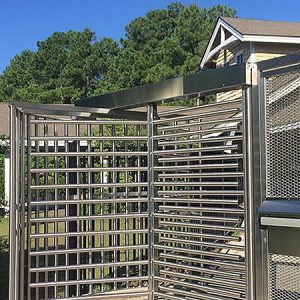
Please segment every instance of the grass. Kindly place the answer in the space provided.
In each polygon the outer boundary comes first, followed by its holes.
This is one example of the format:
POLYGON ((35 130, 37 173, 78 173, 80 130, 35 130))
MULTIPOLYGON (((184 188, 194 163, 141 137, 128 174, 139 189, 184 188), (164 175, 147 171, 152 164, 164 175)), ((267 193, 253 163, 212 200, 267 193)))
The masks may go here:
POLYGON ((8 239, 9 229, 9 219, 7 218, 5 218, 0 221, 0 238, 4 238, 8 239))
MULTIPOLYGON (((9 221, 8 217, 0 221, 0 300, 8 300, 8 292, 7 288, 8 280, 8 264, 9 260, 8 249, 9 221)), ((125 241, 125 234, 121 234, 119 237, 119 245, 126 245, 126 240, 131 245, 133 244, 134 234, 129 233, 125 241)), ((106 230, 109 231, 109 222, 106 220, 101 221, 96 219, 95 224, 95 231, 100 230, 100 224, 102 221, 102 230, 106 230)), ((107 238, 106 238, 101 242, 99 237, 95 237, 95 246, 101 246, 102 242, 105 246, 109 246, 109 242, 107 238)), ((65 232, 66 230, 64 222, 58 222, 58 232, 65 232)), ((110 278, 110 268, 106 266, 103 270, 104 277, 110 278)), ((54 223, 49 223, 46 230, 50 233, 54 233, 54 223)), ((54 238, 48 239, 48 247, 54 249, 54 238)), ((120 229, 125 229, 125 219, 120 219, 120 229)), ((127 222, 129 229, 133 229, 134 225, 132 219, 127 222)), ((38 229, 39 233, 44 233, 45 229, 44 225, 40 225, 38 229)), ((128 260, 135 260, 134 254, 130 250, 128 260)), ((120 260, 125 262, 125 252, 120 252, 120 260)), ((44 248, 43 240, 42 237, 39 241, 39 248, 42 249, 44 248)), ((104 284, 104 290, 110 291, 112 287, 108 284, 104 284)), ((65 240, 62 236, 62 238, 58 238, 58 244, 60 244, 60 240, 62 240, 61 244, 65 247, 65 240)), ((110 258, 107 252, 103 262, 108 262, 110 258)), ((95 274, 96 278, 100 278, 100 270, 97 269, 95 274)), ((30 246, 34 247, 34 243, 30 246)), ((138 242, 136 239, 136 243, 138 242)))
POLYGON ((5 219, 1 219, 0 224, 0 299, 3 300, 7 300, 8 298, 8 271, 9 263, 8 242, 9 224, 9 220, 10 219, 6 218, 5 219))

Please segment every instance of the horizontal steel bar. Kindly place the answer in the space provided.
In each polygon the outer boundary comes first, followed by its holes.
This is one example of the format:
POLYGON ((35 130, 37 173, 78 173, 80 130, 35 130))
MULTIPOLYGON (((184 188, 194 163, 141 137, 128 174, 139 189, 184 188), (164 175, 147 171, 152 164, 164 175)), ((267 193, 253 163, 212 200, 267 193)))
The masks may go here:
POLYGON ((241 141, 243 140, 243 136, 239 135, 240 136, 230 136, 212 137, 214 136, 197 139, 180 140, 170 141, 162 141, 158 142, 158 145, 161 146, 167 146, 184 145, 189 144, 208 143, 223 142, 241 141))
POLYGON ((202 147, 184 148, 176 149, 160 150, 153 151, 154 155, 170 155, 182 153, 184 154, 192 152, 209 152, 213 151, 230 150, 234 150, 238 148, 238 145, 236 144, 234 145, 230 145, 210 146, 202 147))
POLYGON ((196 275, 188 274, 177 272, 166 270, 160 270, 159 272, 160 274, 175 277, 181 278, 194 281, 202 282, 216 284, 214 285, 230 288, 234 290, 238 290, 243 291, 245 288, 245 282, 241 280, 236 280, 227 279, 225 280, 212 277, 205 277, 200 275, 196 275))
POLYGON ((175 289, 173 283, 171 288, 163 286, 162 284, 159 288, 159 290, 169 293, 182 295, 180 297, 170 298, 168 297, 174 297, 167 294, 155 292, 155 295, 160 295, 164 298, 162 299, 179 300, 185 300, 190 299, 194 300, 199 300, 199 296, 201 296, 201 300, 230 300, 230 299, 218 296, 212 295, 210 295, 206 293, 198 293, 196 294, 194 290, 190 291, 188 291, 184 289, 175 289))
POLYGON ((56 250, 46 249, 43 251, 39 250, 39 251, 32 250, 32 248, 29 252, 29 255, 32 256, 56 255, 61 254, 80 253, 84 253, 89 252, 89 253, 96 252, 115 251, 136 250, 148 249, 148 244, 141 244, 139 245, 133 245, 117 246, 97 247, 66 249, 62 249, 56 250))
POLYGON ((31 139, 33 141, 82 141, 80 140, 87 141, 91 141, 89 140, 96 141, 141 141, 145 140, 145 141, 149 138, 146 136, 32 136, 31 139))
POLYGON ((107 152, 109 151, 103 152, 98 152, 94 151, 92 152, 32 152, 31 151, 30 156, 35 157, 56 157, 60 156, 65 157, 92 156, 109 156, 107 157, 115 156, 119 157, 120 156, 146 156, 148 152, 144 151, 125 151, 107 152))
POLYGON ((111 230, 97 231, 74 232, 54 233, 45 233, 35 234, 31 234, 31 238, 42 238, 57 237, 76 236, 74 237, 81 236, 86 236, 95 235, 93 236, 100 235, 105 235, 109 234, 110 235, 127 234, 131 234, 148 233, 148 229, 127 229, 125 230, 115 230, 112 232, 111 230))
POLYGON ((215 127, 210 129, 206 129, 191 131, 180 132, 167 134, 156 135, 153 137, 155 141, 156 140, 165 140, 169 138, 187 137, 213 133, 219 132, 223 133, 233 131, 238 131, 238 129, 236 125, 232 125, 234 126, 231 126, 220 128, 215 127))
MULTIPOLYGON (((169 246, 164 243, 162 244, 157 244, 153 245, 154 249, 163 250, 164 250, 164 252, 160 254, 160 257, 165 257, 164 254, 169 254, 165 252, 169 251, 182 253, 196 255, 192 257, 194 258, 198 255, 204 256, 207 258, 207 257, 211 257, 219 259, 225 259, 237 261, 241 261, 241 257, 240 255, 236 255, 224 253, 220 253, 211 251, 208 251, 196 249, 192 249, 184 247, 179 247, 169 246)), ((204 264, 206 260, 209 265, 211 260, 213 259, 208 259, 202 261, 204 264)), ((218 260, 218 265, 220 265, 219 262, 218 260)))
MULTIPOLYGON (((32 206, 56 205, 67 204, 76 204, 78 205, 83 204, 112 203, 119 203, 123 202, 130 203, 132 202, 137 203, 143 203, 148 201, 148 198, 123 198, 105 199, 101 198, 103 199, 80 199, 60 200, 53 200, 37 201, 33 201, 29 204, 32 206)), ((51 207, 47 209, 51 210, 51 207)))
POLYGON ((30 283, 29 284, 30 287, 40 287, 59 286, 65 286, 81 284, 98 284, 102 283, 123 282, 137 281, 141 281, 145 280, 146 281, 150 278, 147 276, 137 276, 135 277, 129 277, 111 278, 97 279, 77 280, 60 281, 52 282, 46 281, 48 282, 30 283))
POLYGON ((108 187, 143 187, 148 185, 148 183, 146 182, 136 182, 132 183, 96 183, 90 184, 86 183, 82 184, 57 184, 49 185, 45 184, 37 185, 31 185, 30 188, 34 190, 52 189, 79 188, 89 188, 108 187))
POLYGON ((214 240, 235 241, 240 241, 241 239, 240 237, 236 236, 224 235, 216 234, 202 233, 198 233, 186 231, 182 231, 170 230, 164 228, 162 229, 158 228, 154 228, 153 231, 154 233, 163 234, 173 235, 184 236, 184 237, 188 236, 200 238, 205 238, 214 240))
MULTIPOLYGON (((120 290, 117 292, 103 292, 91 295, 76 296, 75 300, 95 300, 97 299, 102 300, 106 300, 117 299, 115 300, 124 299, 128 299, 128 298, 132 299, 136 298, 140 299, 144 297, 148 296, 149 292, 135 292, 135 288, 127 288, 125 293, 124 290, 120 290), (133 289, 132 290, 132 291, 129 290, 133 289)), ((58 298, 61 300, 74 300, 74 297, 66 298, 58 298)))
POLYGON ((222 243, 212 242, 198 241, 186 239, 182 239, 166 237, 161 236, 159 239, 160 239, 160 241, 176 243, 193 245, 196 246, 214 248, 229 249, 233 249, 243 251, 245 251, 245 246, 237 244, 222 243))
POLYGON ((178 210, 182 212, 184 211, 188 211, 207 212, 219 213, 234 214, 244 214, 244 210, 243 209, 231 208, 210 207, 200 207, 180 206, 176 206, 164 205, 160 205, 159 208, 161 210, 178 211, 178 210))
MULTIPOLYGON (((154 290, 153 295, 157 297, 160 297, 156 299, 172 300, 187 300, 186 298, 174 296, 173 295, 165 294, 160 292, 155 291, 154 290)), ((190 298, 193 299, 197 299, 195 298, 190 298)))
POLYGON ((166 198, 168 197, 160 198, 156 197, 152 199, 156 202, 165 202, 180 203, 184 203, 184 202, 188 203, 207 204, 211 204, 232 205, 236 205, 240 202, 239 201, 238 199, 212 199, 198 198, 200 199, 194 198, 166 198))
POLYGON ((155 166, 152 168, 156 171, 168 171, 179 170, 204 169, 223 169, 228 168, 235 169, 239 168, 239 164, 237 163, 217 163, 213 164, 209 163, 211 164, 203 164, 191 165, 187 165, 167 166, 155 166))
POLYGON ((29 268, 29 271, 33 273, 34 272, 48 272, 52 271, 69 270, 81 270, 85 269, 98 268, 122 266, 130 266, 134 265, 138 266, 145 265, 149 263, 148 260, 133 260, 135 261, 131 261, 113 262, 113 261, 106 263, 97 263, 81 264, 71 265, 55 266, 47 267, 29 268))
POLYGON ((187 162, 201 160, 201 161, 210 160, 226 160, 241 159, 243 158, 243 154, 222 154, 220 155, 211 155, 191 156, 174 157, 166 158, 158 158, 158 162, 160 163, 173 162, 187 162))
POLYGON ((261 77, 265 77, 267 78, 275 76, 292 72, 295 72, 300 71, 300 62, 298 62, 298 64, 275 69, 263 71, 259 74, 261 74, 261 77))
POLYGON ((211 216, 195 215, 180 214, 172 214, 158 213, 154 213, 153 215, 154 217, 163 219, 164 218, 181 219, 181 220, 185 219, 194 220, 199 220, 213 222, 222 222, 227 223, 240 222, 240 219, 238 218, 232 218, 211 216))
MULTIPOLYGON (((180 222, 164 221, 160 220, 159 222, 160 226, 166 226, 167 228, 174 227, 190 228, 197 229, 203 229, 217 231, 233 232, 234 231, 244 232, 244 228, 240 227, 224 226, 217 225, 199 224, 192 223, 180 222)), ((191 210, 194 209, 190 207, 189 209, 191 210)))
POLYGON ((209 109, 221 106, 230 106, 234 104, 240 104, 242 103, 241 99, 237 99, 239 100, 232 100, 221 102, 216 102, 208 104, 206 104, 198 106, 179 108, 172 110, 161 112, 159 114, 160 117, 164 116, 163 117, 176 114, 179 114, 183 112, 188 112, 197 110, 201 111, 206 109, 209 108, 209 109))
POLYGON ((244 191, 232 190, 194 190, 188 191, 174 190, 172 191, 158 191, 158 194, 159 196, 164 195, 168 195, 166 196, 173 195, 214 195, 233 196, 244 195, 244 191))
POLYGON ((240 185, 240 184, 237 180, 236 182, 222 181, 209 181, 211 182, 205 181, 201 182, 181 181, 165 181, 163 182, 154 182, 153 184, 156 186, 164 186, 162 187, 168 186, 166 187, 188 186, 196 187, 203 186, 224 187, 236 187, 240 185))
POLYGON ((221 296, 231 297, 231 299, 242 299, 243 295, 242 292, 237 292, 229 290, 223 289, 220 287, 217 288, 211 287, 207 285, 202 285, 186 282, 188 281, 184 281, 176 280, 168 278, 164 278, 164 282, 168 282, 172 283, 176 285, 180 285, 184 287, 185 288, 189 288, 187 287, 209 293, 213 293, 217 295, 223 295, 221 296))
POLYGON ((212 92, 223 91, 246 84, 246 68, 245 64, 235 64, 235 65, 224 68, 215 69, 184 76, 133 88, 105 94, 85 99, 80 99, 75 102, 75 106, 94 107, 101 107, 114 109, 119 108, 126 108, 130 107, 143 106, 149 103, 181 97, 187 95, 207 94, 212 92))
MULTIPOLYGON (((184 269, 196 272, 202 272, 207 274, 218 275, 224 278, 232 278, 241 279, 244 277, 240 274, 242 273, 237 273, 231 272, 227 270, 226 271, 218 269, 207 268, 198 266, 193 266, 186 264, 185 263, 184 268, 184 269)), ((182 270, 183 265, 178 263, 168 262, 163 261, 159 260, 154 260, 154 262, 158 267, 160 266, 164 266, 168 267, 175 268, 182 270)))
MULTIPOLYGON (((187 129, 196 127, 200 127, 210 125, 217 125, 226 124, 234 122, 241 123, 242 121, 242 117, 231 117, 229 118, 224 118, 215 120, 203 121, 188 123, 172 125, 161 126, 157 126, 157 131, 160 132, 178 131, 178 130, 183 129, 187 129)), ((222 127, 219 128, 222 129, 222 127)))
POLYGON ((81 125, 81 124, 88 125, 147 125, 148 123, 147 121, 143 121, 139 120, 140 121, 124 120, 110 120, 112 119, 106 120, 82 120, 78 119, 74 120, 68 120, 64 119, 60 120, 54 120, 50 119, 46 118, 48 119, 31 119, 30 122, 32 124, 66 124, 66 125, 70 124, 81 125))
POLYGON ((162 124, 168 122, 173 122, 188 121, 196 119, 213 117, 214 116, 218 116, 230 114, 235 114, 241 111, 241 108, 227 108, 229 109, 217 110, 208 112, 196 113, 188 115, 172 117, 159 119, 153 121, 154 124, 162 124))
POLYGON ((260 217, 261 225, 266 226, 284 227, 293 228, 300 228, 300 219, 289 218, 275 217, 260 217))
POLYGON ((239 177, 239 178, 244 176, 244 173, 242 172, 202 172, 200 173, 168 173, 158 174, 158 178, 204 178, 232 178, 239 177))
POLYGON ((68 222, 80 220, 99 220, 108 219, 112 220, 121 219, 142 218, 144 218, 148 217, 148 213, 134 213, 130 214, 116 214, 96 215, 80 216, 76 216, 68 217, 70 216, 64 217, 47 217, 49 216, 42 218, 31 218, 30 221, 32 223, 40 223, 61 222, 68 222))
POLYGON ((49 173, 53 172, 55 173, 74 172, 100 172, 119 171, 148 171, 148 167, 127 167, 123 166, 125 167, 105 167, 87 168, 89 167, 83 168, 34 168, 30 169, 31 174, 32 173, 49 173))

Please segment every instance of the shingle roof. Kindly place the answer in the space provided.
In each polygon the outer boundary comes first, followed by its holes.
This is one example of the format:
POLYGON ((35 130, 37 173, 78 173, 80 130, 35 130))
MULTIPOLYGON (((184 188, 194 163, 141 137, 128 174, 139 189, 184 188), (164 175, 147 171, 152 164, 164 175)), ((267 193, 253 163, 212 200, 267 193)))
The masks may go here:
POLYGON ((254 35, 275 36, 296 37, 300 37, 300 23, 294 22, 270 21, 252 19, 248 19, 232 18, 222 17, 221 19, 225 21, 229 25, 243 35, 254 35))

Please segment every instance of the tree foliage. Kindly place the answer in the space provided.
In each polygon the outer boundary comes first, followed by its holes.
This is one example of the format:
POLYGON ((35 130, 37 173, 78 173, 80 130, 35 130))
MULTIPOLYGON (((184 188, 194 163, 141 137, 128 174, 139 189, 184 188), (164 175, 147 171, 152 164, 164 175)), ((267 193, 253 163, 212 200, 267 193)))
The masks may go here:
POLYGON ((164 9, 150 11, 143 17, 136 18, 125 27, 125 37, 118 42, 108 38, 97 40, 95 33, 88 29, 82 31, 56 32, 44 41, 38 42, 36 52, 26 50, 20 54, 15 56, 0 78, 0 101, 17 100, 46 103, 72 103, 75 99, 149 83, 191 73, 197 72, 199 64, 215 22, 221 16, 235 16, 236 12, 232 9, 224 6, 215 6, 209 9, 200 8, 194 4, 186 6, 176 2, 169 5, 164 9))

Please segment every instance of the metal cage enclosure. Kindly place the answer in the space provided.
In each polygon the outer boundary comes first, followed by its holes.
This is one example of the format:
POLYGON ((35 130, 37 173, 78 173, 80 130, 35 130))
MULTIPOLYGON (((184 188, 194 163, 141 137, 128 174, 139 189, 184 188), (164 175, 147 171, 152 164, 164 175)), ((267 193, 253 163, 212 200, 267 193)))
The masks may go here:
POLYGON ((288 245, 300 232, 299 178, 300 96, 300 55, 294 55, 255 64, 239 64, 77 101, 75 106, 44 105, 16 102, 11 104, 10 279, 10 300, 76 299, 81 300, 104 299, 170 300, 299 299, 300 249, 297 242, 288 245), (180 107, 163 105, 178 99, 189 101, 189 106, 180 107), (198 105, 196 100, 208 96, 215 101, 209 104, 198 105))

